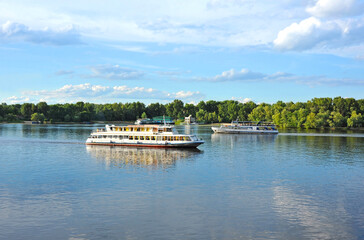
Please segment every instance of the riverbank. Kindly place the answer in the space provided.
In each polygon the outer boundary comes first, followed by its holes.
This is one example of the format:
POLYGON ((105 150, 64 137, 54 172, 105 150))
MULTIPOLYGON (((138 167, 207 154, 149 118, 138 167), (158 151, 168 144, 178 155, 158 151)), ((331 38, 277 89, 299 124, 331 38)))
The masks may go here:
MULTIPOLYGON (((134 124, 134 121, 104 121, 82 122, 61 122, 33 124, 24 122, 25 121, 15 121, 13 122, 0 122, 0 124, 14 124, 35 125, 63 125, 67 124, 76 125, 87 125, 85 124, 94 125, 107 125, 105 124, 113 125, 111 124, 118 125, 130 125, 134 124)), ((283 131, 288 132, 292 131, 299 132, 304 132, 308 130, 310 130, 318 132, 343 132, 347 131, 360 132, 364 132, 364 127, 351 128, 347 127, 337 127, 333 128, 329 127, 321 128, 312 128, 308 129, 304 128, 286 128, 278 127, 279 131, 283 131)), ((223 124, 230 124, 228 123, 209 123, 207 124, 194 124, 190 125, 180 124, 180 126, 201 126, 208 127, 219 126, 223 124)))

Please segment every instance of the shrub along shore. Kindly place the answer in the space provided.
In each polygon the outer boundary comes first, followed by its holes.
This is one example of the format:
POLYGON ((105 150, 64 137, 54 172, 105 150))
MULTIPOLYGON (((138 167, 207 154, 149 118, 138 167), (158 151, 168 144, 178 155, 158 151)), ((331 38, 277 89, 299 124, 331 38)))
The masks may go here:
POLYGON ((58 122, 82 122, 105 121, 134 121, 138 118, 142 118, 166 115, 178 120, 190 115, 196 118, 197 122, 214 123, 230 122, 239 118, 240 121, 268 121, 273 122, 281 128, 304 128, 311 129, 332 127, 330 128, 343 127, 356 128, 364 126, 364 99, 360 99, 336 97, 334 98, 315 98, 306 102, 287 102, 279 101, 273 104, 269 104, 265 103, 257 104, 253 102, 242 103, 234 100, 216 101, 212 100, 199 102, 197 105, 185 103, 178 99, 166 104, 154 103, 147 105, 141 102, 125 103, 98 104, 79 102, 75 103, 57 104, 48 105, 47 102, 15 104, 8 105, 4 103, 0 105, 0 122, 12 122, 37 121, 49 123, 58 122))

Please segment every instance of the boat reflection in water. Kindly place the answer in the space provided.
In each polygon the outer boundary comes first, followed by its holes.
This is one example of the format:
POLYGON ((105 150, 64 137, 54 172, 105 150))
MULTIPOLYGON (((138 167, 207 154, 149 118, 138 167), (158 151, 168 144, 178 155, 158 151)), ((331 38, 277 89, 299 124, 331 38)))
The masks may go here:
POLYGON ((270 144, 276 140, 278 136, 277 134, 270 134, 266 135, 260 134, 223 134, 213 133, 215 134, 211 134, 211 142, 214 144, 218 144, 222 146, 230 146, 228 147, 237 146, 241 146, 241 144, 257 144, 261 145, 270 144))
POLYGON ((108 167, 123 167, 132 166, 149 167, 166 168, 171 167, 175 165, 177 161, 184 160, 193 160, 193 157, 203 152, 197 148, 189 149, 171 149, 149 148, 127 147, 120 147, 91 145, 87 145, 86 148, 87 152, 93 157, 102 162, 108 167))

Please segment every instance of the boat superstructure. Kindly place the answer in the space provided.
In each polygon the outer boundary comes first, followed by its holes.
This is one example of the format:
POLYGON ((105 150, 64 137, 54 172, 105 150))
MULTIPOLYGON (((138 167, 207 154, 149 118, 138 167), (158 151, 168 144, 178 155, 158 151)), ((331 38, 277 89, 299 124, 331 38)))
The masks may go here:
POLYGON ((91 133, 86 142, 87 145, 97 145, 120 146, 149 147, 179 148, 190 148, 197 147, 205 142, 194 135, 179 134, 177 130, 171 125, 147 125, 132 125, 124 126, 106 125, 105 128, 99 129, 91 133))
POLYGON ((211 127, 215 134, 216 133, 228 133, 247 134, 278 134, 278 130, 274 124, 270 122, 264 122, 258 121, 260 122, 244 121, 234 121, 230 124, 222 124, 221 126, 217 127, 211 127))

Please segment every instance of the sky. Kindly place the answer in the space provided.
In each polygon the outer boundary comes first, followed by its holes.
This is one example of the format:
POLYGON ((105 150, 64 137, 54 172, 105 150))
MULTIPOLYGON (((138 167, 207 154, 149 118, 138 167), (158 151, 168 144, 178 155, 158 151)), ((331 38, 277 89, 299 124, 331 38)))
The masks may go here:
POLYGON ((202 100, 236 100, 241 102, 274 103, 280 100, 287 102, 304 102, 316 97, 352 97, 356 99, 364 99, 364 0, 185 0, 135 0, 131 1, 117 0, 98 1, 90 0, 57 1, 39 0, 0 0, 0 101, 9 104, 44 101, 50 104, 84 102, 100 103, 129 102, 140 101, 146 104, 157 102, 166 103, 179 99, 186 103, 197 103, 202 100))

